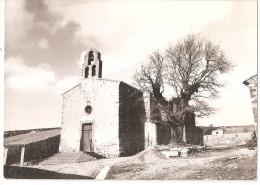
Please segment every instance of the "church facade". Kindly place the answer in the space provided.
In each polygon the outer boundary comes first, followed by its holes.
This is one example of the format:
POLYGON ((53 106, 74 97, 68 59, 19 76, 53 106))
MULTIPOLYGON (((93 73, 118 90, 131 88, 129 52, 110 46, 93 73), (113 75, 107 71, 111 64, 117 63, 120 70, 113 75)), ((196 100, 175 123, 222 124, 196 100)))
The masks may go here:
POLYGON ((59 151, 62 152, 78 152, 78 151, 99 153, 107 157, 126 156, 135 154, 143 150, 146 144, 152 146, 156 145, 156 125, 150 122, 150 96, 135 88, 123 82, 102 78, 102 67, 101 54, 96 50, 92 48, 87 51, 84 60, 82 67, 82 78, 81 83, 72 88, 63 94, 62 116, 61 137, 59 151), (89 107, 91 111, 86 114, 85 107, 89 107))

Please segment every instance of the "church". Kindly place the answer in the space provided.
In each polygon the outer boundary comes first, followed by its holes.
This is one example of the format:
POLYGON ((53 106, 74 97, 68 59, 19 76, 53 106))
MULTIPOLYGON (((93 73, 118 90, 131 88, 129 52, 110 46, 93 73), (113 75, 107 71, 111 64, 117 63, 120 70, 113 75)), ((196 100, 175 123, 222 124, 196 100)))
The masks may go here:
MULTIPOLYGON (((170 140, 170 131, 168 127, 164 125, 156 125, 152 117, 154 111, 158 111, 154 105, 154 98, 148 93, 144 92, 121 81, 113 80, 102 78, 102 65, 101 54, 96 49, 92 48, 85 53, 84 62, 82 66, 82 78, 80 83, 67 91, 63 94, 62 117, 61 124, 61 137, 60 141, 59 152, 87 152, 96 153, 108 157, 129 156, 140 152, 148 146, 155 146, 158 144, 168 144, 170 140)), ((188 144, 203 145, 203 130, 195 126, 195 116, 193 115, 187 125, 185 125, 183 139, 188 144)))
POLYGON ((147 146, 156 146, 156 125, 150 122, 150 95, 139 90, 121 81, 111 80, 102 78, 102 66, 101 53, 91 47, 87 52, 84 58, 84 63, 82 66, 82 76, 81 83, 75 86, 63 94, 61 133, 59 152, 94 152, 109 157, 126 156, 133 155, 143 150, 147 146))

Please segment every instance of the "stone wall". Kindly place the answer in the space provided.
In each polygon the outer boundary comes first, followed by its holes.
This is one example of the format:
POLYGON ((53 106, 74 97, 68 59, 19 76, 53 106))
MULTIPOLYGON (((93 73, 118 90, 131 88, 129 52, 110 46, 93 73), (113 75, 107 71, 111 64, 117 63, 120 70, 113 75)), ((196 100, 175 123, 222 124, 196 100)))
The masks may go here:
POLYGON ((21 150, 22 146, 13 146, 6 148, 8 149, 6 159, 6 165, 20 165, 21 154, 21 150))
POLYGON ((258 97, 257 92, 258 94, 257 89, 258 84, 257 79, 257 75, 255 75, 251 77, 243 82, 243 84, 244 84, 249 87, 251 100, 253 113, 254 117, 255 124, 257 124, 258 120, 257 113, 257 95, 258 97))
POLYGON ((258 121, 258 107, 257 103, 258 99, 257 96, 258 98, 257 86, 258 88, 258 82, 257 75, 255 75, 251 77, 243 82, 243 84, 244 84, 249 87, 251 100, 253 113, 254 119, 255 124, 254 124, 256 135, 257 137, 258 133, 257 125, 258 121))
POLYGON ((46 139, 46 140, 41 141, 33 143, 31 143, 25 146, 24 161, 26 163, 31 163, 29 162, 36 163, 40 162, 47 158, 53 156, 51 155, 57 154, 59 150, 60 136, 54 136, 56 137, 46 139))
POLYGON ((93 128, 93 137, 94 151, 97 153, 103 154, 108 157, 114 157, 119 155, 119 137, 118 133, 119 127, 119 82, 111 80, 103 79, 98 79, 94 80, 86 80, 82 83, 84 87, 83 92, 84 90, 84 103, 85 101, 84 108, 87 104, 92 106, 92 113, 94 116, 95 120, 93 128))
POLYGON ((81 84, 72 89, 64 94, 63 95, 62 121, 61 132, 61 138, 60 151, 80 151, 80 143, 82 132, 82 123, 80 123, 80 119, 84 113, 85 106, 90 105, 92 108, 92 116, 94 117, 92 131, 92 139, 94 148, 94 152, 98 153, 103 154, 109 157, 118 156, 119 152, 119 145, 118 126, 119 120, 118 116, 119 112, 119 82, 110 80, 102 79, 83 79, 81 84))
POLYGON ((81 90, 81 83, 70 90, 63 94, 62 116, 61 125, 61 138, 59 150, 60 152, 69 151, 79 151, 79 143, 81 135, 80 131, 82 130, 78 129, 81 127, 80 122, 81 111, 83 110, 82 99, 83 101, 81 90))
POLYGON ((143 96, 142 92, 122 82, 121 81, 119 88, 119 138, 120 156, 126 156, 133 155, 143 150, 145 146, 145 135, 144 126, 146 120, 145 109, 145 105, 143 96))
POLYGON ((204 138, 204 146, 232 146, 243 145, 247 143, 252 137, 252 132, 247 132, 249 133, 242 133, 232 134, 214 135, 206 135, 202 138, 204 138))
POLYGON ((151 94, 147 92, 144 92, 143 94, 145 106, 146 117, 145 128, 145 147, 153 147, 157 145, 157 131, 156 124, 152 122, 151 121, 150 113, 151 109, 151 94))
POLYGON ((257 123, 258 119, 257 118, 257 76, 251 79, 249 84, 248 87, 249 85, 251 99, 252 107, 254 118, 255 123, 257 123))

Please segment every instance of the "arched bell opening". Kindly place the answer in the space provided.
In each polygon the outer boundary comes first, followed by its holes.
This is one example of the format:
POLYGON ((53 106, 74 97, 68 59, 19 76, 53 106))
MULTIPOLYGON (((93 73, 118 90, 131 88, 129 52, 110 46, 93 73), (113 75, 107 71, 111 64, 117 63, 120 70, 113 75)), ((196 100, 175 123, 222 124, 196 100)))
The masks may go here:
POLYGON ((88 55, 88 65, 91 65, 91 62, 94 61, 94 52, 92 51, 90 51, 88 55))
POLYGON ((88 78, 89 74, 89 67, 86 67, 85 70, 85 78, 88 78))
POLYGON ((92 76, 95 76, 96 74, 96 65, 93 65, 92 68, 92 76))

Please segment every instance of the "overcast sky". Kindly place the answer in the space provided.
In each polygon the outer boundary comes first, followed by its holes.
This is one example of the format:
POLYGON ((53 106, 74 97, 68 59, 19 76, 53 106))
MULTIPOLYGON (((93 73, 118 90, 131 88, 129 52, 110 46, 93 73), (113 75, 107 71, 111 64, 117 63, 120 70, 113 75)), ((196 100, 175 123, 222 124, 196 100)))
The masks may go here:
POLYGON ((228 82, 226 89, 221 89, 220 98, 210 103, 220 110, 216 114, 204 119, 197 120, 197 125, 250 125, 254 123, 250 99, 249 89, 242 84, 244 80, 257 73, 257 1, 112 1, 69 0, 6 0, 5 9, 6 9, 5 40, 5 130, 27 129, 53 127, 59 127, 61 122, 62 93, 80 82, 82 53, 90 47, 94 47, 102 53, 103 67, 103 77, 125 81, 130 84, 132 83, 132 76, 139 65, 147 60, 147 56, 155 50, 164 50, 170 43, 174 44, 178 40, 191 33, 199 34, 219 44, 236 67, 233 72, 222 77, 228 82))

